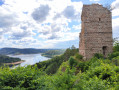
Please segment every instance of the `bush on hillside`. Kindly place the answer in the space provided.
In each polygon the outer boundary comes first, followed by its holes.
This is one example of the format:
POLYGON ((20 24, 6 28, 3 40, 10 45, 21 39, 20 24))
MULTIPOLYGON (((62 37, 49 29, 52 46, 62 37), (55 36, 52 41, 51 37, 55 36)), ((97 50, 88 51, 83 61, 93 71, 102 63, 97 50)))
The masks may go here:
POLYGON ((95 53, 94 56, 95 57, 99 59, 104 58, 104 56, 103 55, 99 53, 95 53))
POLYGON ((110 61, 117 66, 119 66, 119 56, 115 57, 110 61))
POLYGON ((78 53, 75 54, 76 59, 81 60, 83 59, 83 56, 78 53))
MULTIPOLYGON (((72 69, 72 70, 68 67, 67 67, 65 72, 64 73, 60 72, 56 74, 53 76, 52 75, 51 81, 53 81, 49 84, 49 88, 52 90, 72 90, 76 89, 75 85, 76 79, 77 81, 77 76, 75 76, 74 72, 75 74, 75 69, 72 69)), ((49 90, 49 89, 48 88, 48 90, 49 90)))
POLYGON ((114 58, 118 56, 119 56, 119 52, 113 52, 113 53, 108 55, 108 59, 112 60, 114 58))
POLYGON ((112 63, 108 64, 104 62, 107 61, 108 63, 108 60, 99 60, 97 61, 96 61, 89 66, 91 68, 88 68, 88 70, 80 75, 80 82, 78 84, 81 90, 89 89, 90 90, 106 90, 110 89, 111 90, 111 89, 116 90, 115 88, 118 88, 118 84, 119 82, 118 83, 119 77, 119 67, 115 67, 117 66, 110 64, 112 63))
POLYGON ((77 64, 76 60, 72 57, 70 57, 69 60, 69 64, 71 68, 71 70, 73 66, 77 64))
POLYGON ((50 74, 54 74, 58 69, 58 64, 55 62, 51 64, 46 68, 48 69, 45 70, 48 75, 50 74))
POLYGON ((57 70, 63 62, 68 61, 69 60, 70 56, 74 56, 75 54, 78 53, 78 49, 75 49, 73 48, 73 49, 68 48, 64 53, 65 53, 59 56, 56 56, 49 60, 37 63, 38 68, 44 68, 44 71, 46 71, 47 72, 47 74, 53 74, 56 73, 57 70), (57 66, 56 63, 57 63, 57 66), (53 63, 55 63, 53 64, 53 63), (55 65, 53 66, 53 65, 55 65), (50 70, 48 71, 48 70, 50 70), (48 68, 48 69, 47 69, 48 68), (51 72, 50 72, 51 71, 51 72))
POLYGON ((39 69, 35 66, 19 67, 12 69, 4 67, 5 68, 0 68, 0 89, 3 90, 118 90, 119 88, 119 68, 118 64, 119 56, 119 52, 115 52, 109 55, 110 60, 108 59, 102 59, 104 58, 98 59, 98 58, 102 57, 99 55, 96 56, 87 61, 80 61, 79 59, 78 63, 74 58, 76 58, 75 54, 79 52, 75 49, 67 49, 67 51, 63 55, 55 57, 50 60, 42 62, 38 64, 40 69, 39 69), (53 74, 51 75, 47 75, 46 73, 51 74, 53 74), (117 66, 115 65, 116 63, 117 65, 117 66), (72 68, 69 67, 73 66, 72 67, 72 68), (78 70, 79 72, 76 71, 78 70), (56 73, 54 74, 51 73, 56 73), (60 70, 59 68, 60 66, 60 70))
POLYGON ((0 55, 0 63, 11 63, 21 61, 21 59, 19 58, 15 58, 3 55, 0 55))
MULTIPOLYGON (((36 67, 31 67, 30 65, 26 67, 18 67, 14 69, 6 68, 0 68, 0 87, 1 89, 5 87, 7 88, 12 87, 12 88, 19 87, 27 88, 28 89, 29 88, 31 90, 30 88, 32 88, 32 89, 36 87, 32 87, 31 84, 34 80, 38 78, 38 77, 45 76, 45 73, 43 72, 35 66, 36 67)), ((40 82, 42 83, 44 82, 40 82)), ((39 84, 41 85, 43 84, 39 84)))
MULTIPOLYGON (((39 69, 35 66, 30 66, 30 65, 26 67, 18 67, 14 69, 6 68, 0 68, 0 89, 3 90, 43 90, 118 90, 119 88, 119 66, 112 64, 113 59, 118 59, 119 57, 119 55, 111 60, 103 59, 99 59, 95 57, 87 61, 80 61, 75 63, 76 60, 72 57, 70 57, 69 61, 63 62, 64 63, 59 66, 61 66, 57 73, 50 75, 48 75, 41 69, 39 69), (65 70, 63 72, 62 69, 64 66, 65 70), (69 63, 70 62, 72 69, 70 68, 69 63), (77 74, 76 71, 79 70, 79 71, 77 74), (77 64, 76 66, 74 65, 77 64), (81 69, 81 73, 80 71, 81 69)), ((62 59, 59 57, 57 57, 51 61, 48 61, 48 65, 45 61, 43 64, 45 65, 46 64, 47 66, 46 71, 48 71, 49 74, 52 72, 54 73, 53 69, 57 71, 56 68, 57 66, 57 70, 59 68, 58 63, 58 59, 62 59), (53 61, 57 60, 56 61, 56 62, 53 61), (47 70, 48 68, 50 70, 47 70)))
POLYGON ((119 51, 119 41, 118 41, 116 42, 115 43, 113 49, 114 53, 115 52, 119 51))

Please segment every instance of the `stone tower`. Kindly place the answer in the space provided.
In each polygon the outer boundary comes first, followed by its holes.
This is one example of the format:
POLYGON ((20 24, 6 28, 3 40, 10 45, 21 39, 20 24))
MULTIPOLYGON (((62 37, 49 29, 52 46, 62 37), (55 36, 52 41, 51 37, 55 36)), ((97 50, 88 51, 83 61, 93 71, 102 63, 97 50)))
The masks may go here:
POLYGON ((109 10, 101 5, 97 4, 93 4, 91 5, 83 5, 82 13, 81 18, 82 22, 82 26, 80 27, 82 27, 80 35, 80 36, 79 53, 85 57, 86 59, 90 59, 95 53, 100 53, 104 55, 105 57, 110 53, 112 53, 113 42, 112 35, 112 18, 110 10, 109 10))

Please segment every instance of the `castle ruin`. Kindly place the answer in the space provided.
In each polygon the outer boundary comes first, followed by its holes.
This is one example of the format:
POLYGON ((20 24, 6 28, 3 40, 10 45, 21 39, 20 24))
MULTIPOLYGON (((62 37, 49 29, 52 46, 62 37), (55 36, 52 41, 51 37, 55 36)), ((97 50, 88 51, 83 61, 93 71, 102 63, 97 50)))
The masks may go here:
POLYGON ((80 27, 82 27, 80 35, 80 36, 79 53, 85 57, 83 58, 89 59, 93 56, 94 56, 95 53, 100 53, 104 55, 106 58, 109 53, 112 53, 113 44, 112 33, 112 18, 110 10, 109 10, 101 5, 97 4, 93 4, 91 5, 83 5, 82 13, 81 18, 82 22, 82 26, 80 27))

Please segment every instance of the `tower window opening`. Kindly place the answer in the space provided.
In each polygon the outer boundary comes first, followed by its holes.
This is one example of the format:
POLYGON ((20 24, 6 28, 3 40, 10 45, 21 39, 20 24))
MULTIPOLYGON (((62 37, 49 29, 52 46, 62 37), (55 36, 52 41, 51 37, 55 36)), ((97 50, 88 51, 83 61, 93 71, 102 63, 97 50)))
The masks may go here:
POLYGON ((105 56, 106 55, 107 47, 108 46, 104 46, 102 47, 103 51, 103 55, 105 56))
POLYGON ((99 21, 101 21, 101 18, 99 18, 99 21))

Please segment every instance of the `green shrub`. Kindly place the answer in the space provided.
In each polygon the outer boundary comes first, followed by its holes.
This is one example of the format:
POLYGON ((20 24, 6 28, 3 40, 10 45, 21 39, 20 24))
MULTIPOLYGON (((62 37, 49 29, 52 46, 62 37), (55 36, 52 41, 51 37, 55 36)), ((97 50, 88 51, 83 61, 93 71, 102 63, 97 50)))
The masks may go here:
POLYGON ((90 66, 91 67, 91 66, 93 67, 93 66, 96 66, 97 64, 100 64, 97 61, 99 60, 96 57, 91 58, 89 61, 80 61, 77 66, 82 72, 84 72, 89 69, 90 66), (96 61, 97 63, 95 63, 96 61), (96 64, 96 65, 93 64, 96 64))
POLYGON ((108 90, 109 86, 107 85, 105 85, 105 81, 103 81, 97 77, 95 76, 92 78, 91 78, 88 80, 81 79, 77 86, 78 87, 77 90, 108 90))
POLYGON ((117 66, 119 66, 119 56, 115 57, 110 61, 117 66))
MULTIPOLYGON (((76 87, 75 86, 74 84, 77 79, 74 73, 75 71, 75 69, 72 69, 72 71, 69 67, 65 69, 67 70, 63 73, 60 73, 60 72, 53 76, 52 75, 51 82, 49 85, 50 90, 72 90, 76 87)), ((49 89, 48 88, 48 90, 49 90, 49 89)))
POLYGON ((73 48, 73 49, 68 48, 68 49, 67 48, 63 55, 60 55, 60 56, 55 56, 55 57, 53 57, 52 59, 45 61, 37 63, 38 68, 44 68, 44 71, 47 71, 47 73, 51 73, 52 74, 56 73, 57 69, 59 68, 62 63, 69 60, 70 56, 74 56, 75 54, 78 53, 78 49, 75 49, 73 48), (57 63, 57 65, 55 65, 56 67, 53 67, 51 64, 53 63, 57 63), (53 67, 53 73, 52 72, 50 72, 48 70, 52 71, 52 70, 50 70, 51 67, 53 67), (48 69, 47 69, 48 68, 48 69), (47 70, 46 69, 47 69, 47 70))
POLYGON ((71 56, 69 59, 69 64, 72 69, 73 65, 76 65, 77 63, 75 59, 71 56))
POLYGON ((2 88, 6 87, 10 87, 14 88, 17 87, 30 88, 31 84, 32 81, 38 77, 42 76, 42 75, 46 76, 45 75, 43 72, 42 73, 40 69, 38 70, 36 66, 34 67, 29 66, 25 67, 18 67, 14 69, 6 68, 0 68, 0 87, 4 87, 2 88))
POLYGON ((95 53, 94 56, 95 57, 99 59, 104 58, 104 56, 103 55, 99 53, 95 53))
POLYGON ((37 66, 30 66, 30 65, 26 67, 18 67, 14 69, 3 67, 0 68, 0 90, 43 90, 118 90, 119 88, 119 68, 118 64, 119 60, 119 52, 115 52, 109 55, 111 56, 109 58, 112 60, 103 59, 101 55, 99 54, 96 55, 88 61, 77 61, 76 62, 77 58, 81 58, 80 55, 76 54, 78 50, 74 49, 67 49, 65 53, 63 55, 55 57, 52 59, 51 60, 42 62, 38 64, 40 69, 37 68, 37 66), (58 71, 58 69, 60 65, 60 69, 58 71), (79 71, 76 73, 77 69, 79 71), (53 75, 48 75, 46 74, 51 74, 53 75), (116 63, 117 65, 117 66, 115 65, 116 63), (72 51, 74 50, 75 52, 72 51), (51 73, 56 73, 54 74, 51 73), (76 57, 76 61, 75 59, 76 57))
POLYGON ((89 66, 88 63, 81 61, 80 61, 77 66, 78 66, 79 69, 83 72, 87 70, 89 66))
POLYGON ((79 87, 83 89, 81 90, 108 90, 110 88, 110 90, 111 90, 111 88, 115 88, 116 84, 117 86, 119 82, 118 83, 119 77, 119 73, 116 73, 119 71, 117 67, 110 64, 111 65, 107 64, 104 64, 102 61, 101 64, 97 66, 93 67, 90 67, 87 71, 82 73, 80 76, 80 82, 78 84, 79 87))
POLYGON ((114 58, 118 56, 119 56, 119 52, 113 52, 113 53, 108 55, 108 59, 112 60, 114 58))
POLYGON ((57 63, 55 62, 51 64, 47 67, 46 72, 48 74, 53 74, 57 71, 58 67, 57 63))
POLYGON ((115 43, 113 49, 114 53, 115 52, 119 51, 119 41, 118 41, 116 42, 115 43))
POLYGON ((78 53, 75 54, 76 59, 81 60, 83 59, 83 56, 78 53))

